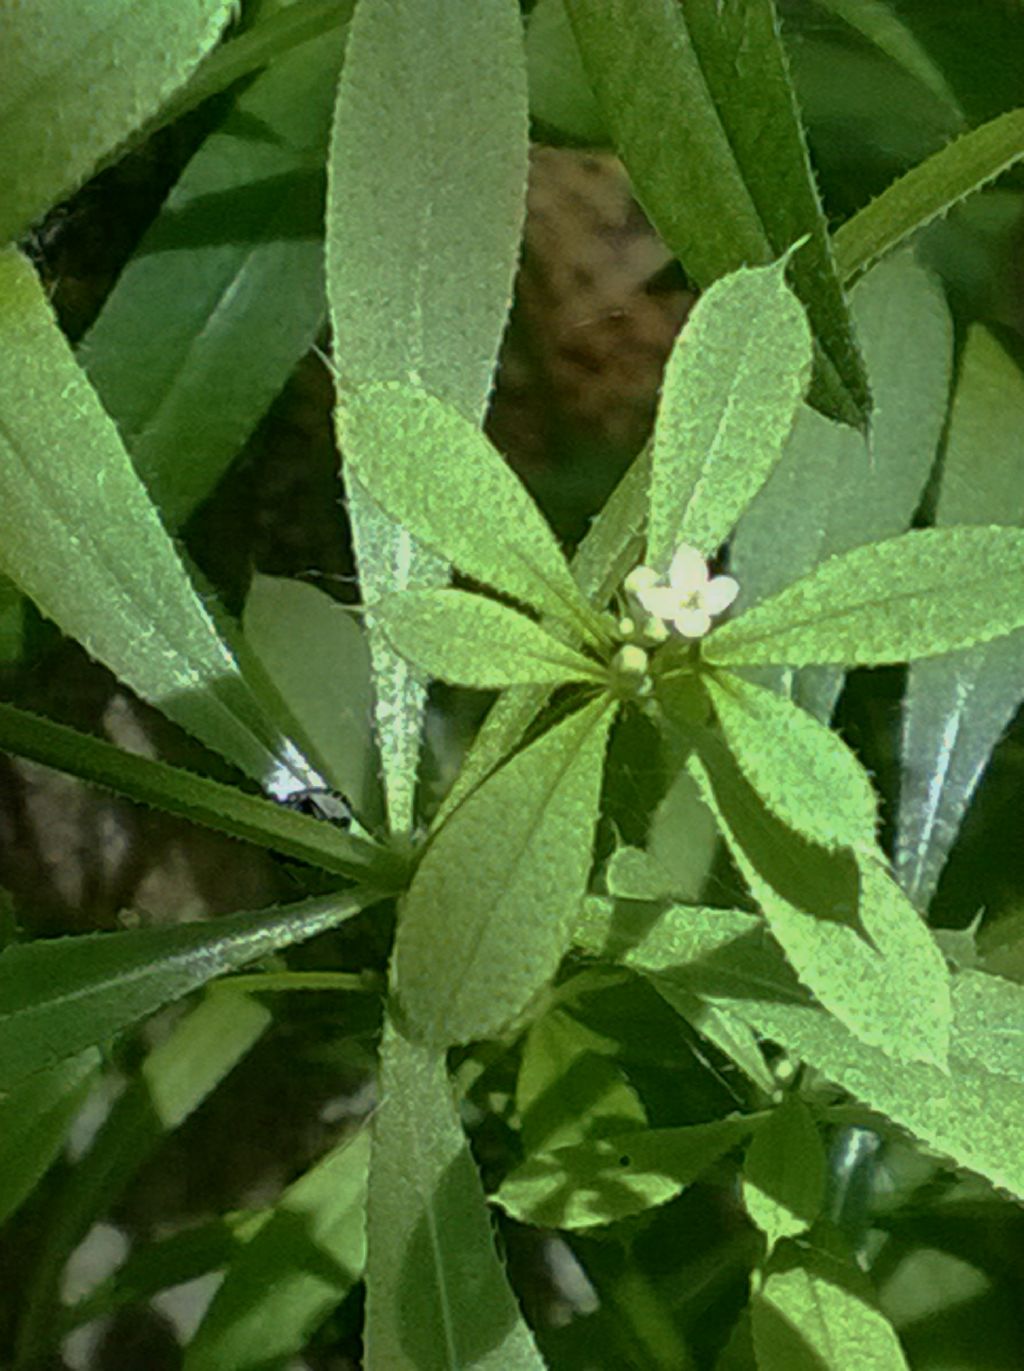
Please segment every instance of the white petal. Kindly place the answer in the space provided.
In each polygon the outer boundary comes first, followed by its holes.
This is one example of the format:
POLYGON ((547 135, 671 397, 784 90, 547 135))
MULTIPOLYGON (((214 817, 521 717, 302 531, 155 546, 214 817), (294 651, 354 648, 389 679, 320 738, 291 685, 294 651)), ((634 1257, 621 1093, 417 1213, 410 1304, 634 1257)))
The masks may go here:
POLYGON ((641 563, 628 574, 623 583, 623 588, 627 593, 637 595, 641 592, 650 588, 657 584, 660 579, 657 572, 652 568, 641 563))
POLYGON ((682 543, 676 550, 669 569, 669 581, 674 590, 684 594, 701 590, 708 583, 709 575, 705 559, 697 549, 682 543))
POLYGON ((638 601, 647 612, 667 620, 673 619, 680 610, 681 606, 680 596, 675 589, 663 586, 655 586, 637 594, 638 601))
POLYGON ((676 629, 682 636, 691 639, 703 637, 709 630, 711 626, 711 618, 708 612, 703 608, 693 608, 679 611, 673 621, 676 629))
POLYGON ((733 603, 739 591, 739 584, 734 578, 727 576, 718 576, 711 580, 701 597, 702 604, 710 615, 719 615, 733 603))

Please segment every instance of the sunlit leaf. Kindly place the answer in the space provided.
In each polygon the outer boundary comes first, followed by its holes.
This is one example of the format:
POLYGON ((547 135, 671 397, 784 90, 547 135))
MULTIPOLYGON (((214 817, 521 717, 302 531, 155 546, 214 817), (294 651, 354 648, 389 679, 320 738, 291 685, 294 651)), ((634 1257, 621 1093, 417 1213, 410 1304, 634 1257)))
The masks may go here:
POLYGON ((554 536, 525 487, 476 426, 428 393, 395 383, 362 388, 347 401, 339 419, 346 462, 376 502, 427 548, 449 559, 462 573, 574 626, 586 625, 593 619, 554 536))
MULTIPOLYGON (((867 437, 829 421, 803 406, 781 460, 740 521, 730 545, 730 569, 741 585, 733 616, 803 576, 827 556, 901 533, 909 527, 931 470, 943 426, 952 365, 952 322, 940 284, 905 251, 878 265, 855 286, 850 303, 866 362, 874 405, 867 437)), ((796 674, 764 668, 775 680, 784 679, 793 698, 824 721, 833 709, 845 673, 838 667, 810 667, 796 674)))
POLYGON ((390 644, 403 657, 428 676, 467 687, 489 689, 528 684, 558 685, 573 680, 604 681, 605 673, 597 663, 559 641, 526 616, 493 600, 452 589, 407 591, 383 599, 374 606, 374 621, 390 644))
POLYGON ((230 0, 143 0, 140 4, 118 0, 96 0, 61 12, 57 23, 52 8, 6 2, 1 15, 4 38, 0 59, 0 160, 6 171, 0 218, 0 244, 20 236, 49 207, 70 194, 88 177, 102 156, 119 144, 165 101, 216 41, 235 8, 230 0))
POLYGON ((543 1371, 544 1363, 522 1318, 498 1258, 479 1177, 457 1118, 442 1052, 410 1043, 388 1024, 381 1049, 380 1100, 373 1127, 367 1223, 368 1249, 365 1349, 367 1371, 394 1371, 398 1368, 436 1368, 441 1371, 543 1371))
POLYGON ((759 1371, 847 1371, 856 1366, 874 1371, 910 1371, 898 1338, 891 1324, 871 1302, 862 1273, 827 1254, 789 1244, 773 1265, 751 1304, 752 1331, 759 1371))
POLYGON ((496 1202, 519 1221, 553 1227, 573 1229, 609 1223, 641 1213, 676 1196, 722 1154, 745 1139, 754 1128, 753 1122, 737 1116, 711 1123, 674 1128, 636 1129, 611 1137, 542 1152, 527 1159, 504 1179, 495 1196, 496 1202))
POLYGON ((24 259, 11 249, 0 256, 0 404, 6 419, 0 443, 0 565, 47 616, 143 697, 264 784, 286 776, 297 786, 316 784, 316 776, 294 748, 283 741, 239 669, 192 585, 155 508, 150 503, 113 424, 73 358, 35 273, 24 259))
MULTIPOLYGON (((326 245, 327 280, 343 446, 352 462, 345 412, 353 389, 381 381, 413 382, 445 400, 471 425, 482 421, 509 306, 525 210, 528 140, 526 65, 519 8, 512 0, 466 7, 462 0, 402 0, 388 5, 360 4, 353 20, 338 95, 329 161, 326 245)), ((441 585, 448 579, 445 560, 419 544, 416 525, 375 508, 352 464, 346 468, 346 492, 363 598, 368 605, 392 590, 441 585)), ((415 780, 425 698, 423 686, 400 658, 371 635, 376 672, 377 719, 390 823, 403 832, 413 825, 415 780)), ((399 475, 408 460, 441 492, 449 485, 440 469, 429 474, 430 451, 391 454, 399 475)))
POLYGON ((725 740, 745 776, 765 804, 789 827, 822 846, 873 850, 876 842, 877 797, 863 767, 838 735, 798 706, 771 691, 728 673, 704 678, 725 740))
POLYGON ((706 802, 715 812, 733 858, 797 975, 822 1003, 857 1035, 899 1060, 922 1060, 945 1065, 950 1029, 949 979, 944 960, 929 930, 882 865, 881 854, 830 852, 803 839, 768 811, 731 761, 718 749, 701 744, 702 761, 692 757, 689 765, 706 802))
POLYGON ((784 283, 784 264, 737 272, 715 284, 699 299, 667 363, 653 443, 647 562, 664 571, 678 543, 689 543, 709 558, 726 538, 745 507, 763 483, 781 455, 810 373, 811 337, 803 311, 784 283))
MULTIPOLYGON (((670 1001, 676 984, 741 1017, 760 1034, 811 1065, 855 1097, 960 1166, 970 1168, 1024 1199, 1024 1082, 987 1070, 959 1048, 978 1026, 975 1012, 956 1015, 948 1071, 922 1062, 895 1061, 880 1047, 871 1046, 832 1016, 809 1002, 779 952, 758 931, 750 915, 678 907, 669 910, 626 957, 627 963, 652 975, 657 987, 670 1001)), ((960 991, 954 989, 954 1006, 960 1001, 960 991)))
POLYGON ((597 700, 558 725, 514 757, 457 808, 430 844, 401 908, 392 970, 404 1019, 412 1033, 440 1046, 466 1042, 498 1032, 555 973, 568 944, 590 871, 605 749, 613 712, 605 700, 597 700))
POLYGON ((779 664, 797 666, 815 664, 878 665, 943 654, 1001 638, 1024 625, 1024 530, 996 527, 921 528, 829 559, 807 576, 712 632, 707 640, 706 655, 713 662, 731 665, 779 664))

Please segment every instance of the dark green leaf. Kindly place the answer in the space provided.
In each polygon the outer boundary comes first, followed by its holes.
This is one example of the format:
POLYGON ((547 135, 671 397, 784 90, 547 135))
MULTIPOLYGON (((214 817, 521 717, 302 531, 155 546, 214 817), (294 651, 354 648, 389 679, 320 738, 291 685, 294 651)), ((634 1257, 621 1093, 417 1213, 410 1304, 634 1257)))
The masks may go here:
POLYGON ((321 821, 215 781, 137 754, 125 752, 109 743, 0 702, 0 747, 14 755, 28 758, 117 793, 338 874, 390 889, 404 885, 403 861, 379 847, 321 821))
POLYGON ((677 545, 686 542, 710 558, 730 533, 739 515, 764 483, 782 453, 810 373, 811 337, 803 311, 784 283, 785 264, 736 272, 713 285, 698 301, 667 363, 653 442, 647 561, 658 570, 665 570, 677 545))
POLYGON ((751 918, 728 911, 670 909, 626 961, 654 975, 659 989, 670 999, 676 984, 741 1017, 763 1037, 770 1039, 939 1152, 1024 1199, 1024 1082, 991 1072, 961 1051, 979 1024, 975 1011, 960 1012, 961 991, 953 992, 957 1014, 948 1071, 922 1062, 895 1061, 880 1047, 870 1046, 829 1014, 807 1002, 777 950, 758 933, 751 918))
POLYGON ((409 1031, 434 1044, 448 1045, 497 1034, 555 972, 567 947, 589 875, 606 743, 614 711, 600 699, 559 724, 509 761, 456 809, 429 846, 400 912, 394 957, 394 982, 409 1031))
POLYGON ((19 1330, 21 1351, 26 1360, 52 1344, 61 1327, 55 1319, 61 1273, 70 1255, 168 1134, 180 1125, 252 1048, 270 1022, 268 1010, 244 996, 234 994, 207 998, 177 1023, 173 1031, 148 1054, 135 1078, 117 1098, 82 1160, 68 1173, 43 1240, 19 1330))
POLYGON ((341 35, 331 32, 284 58, 250 87, 189 163, 154 223, 127 264, 78 351, 81 362, 117 426, 150 493, 169 526, 179 527, 214 487, 319 331, 325 311, 321 239, 323 172, 336 74, 342 51, 341 35))
POLYGON ((100 1042, 202 985, 261 956, 308 939, 345 921, 378 897, 371 891, 346 892, 264 912, 235 914, 205 923, 71 937, 9 947, 0 954, 0 1089, 100 1042))
POLYGON ((406 591, 377 602, 372 611, 373 623, 398 653, 427 676, 467 687, 491 689, 530 684, 555 686, 571 680, 605 681, 606 674, 597 663, 570 648, 524 615, 493 600, 452 589, 406 591))
POLYGON ((59 15, 40 5, 4 5, 4 40, 0 55, 0 161, 6 171, 0 223, 0 244, 18 237, 53 204, 67 196, 86 179, 102 156, 122 142, 179 87, 202 56, 213 46, 234 8, 230 0, 148 0, 127 4, 122 0, 90 0, 90 4, 62 9, 59 15))
POLYGON ((962 126, 964 117, 955 95, 941 69, 909 26, 887 0, 815 0, 818 5, 838 16, 923 85, 948 107, 954 120, 962 126))
POLYGON ((285 1190, 264 1223, 233 1260, 184 1356, 183 1371, 246 1371, 285 1364, 304 1348, 310 1335, 361 1276, 366 1257, 365 1214, 370 1135, 368 1128, 345 1140, 285 1190))
POLYGON ((479 1176, 457 1119, 442 1052, 407 1042, 389 1023, 381 1049, 380 1102, 374 1124, 368 1203, 368 1251, 365 1347, 367 1371, 396 1371, 399 1367, 451 1371, 543 1371, 544 1363, 522 1318, 498 1258, 479 1176))
POLYGON ((88 1049, 28 1078, 0 1097, 0 1223, 4 1222, 30 1194, 63 1148, 70 1125, 78 1112, 100 1064, 100 1057, 94 1048, 88 1049))
POLYGON ((548 1151, 645 1126, 646 1112, 634 1089, 629 1085, 617 1063, 600 1051, 593 1032, 564 1010, 555 1008, 534 1022, 525 1040, 516 1086, 516 1106, 521 1119, 522 1144, 528 1153, 548 1151))
POLYGON ((966 133, 913 168, 839 228, 833 238, 836 262, 842 281, 848 282, 915 232, 1024 157, 1024 109, 1014 109, 966 133))
POLYGON ((707 640, 706 655, 712 661, 733 666, 768 664, 800 666, 814 664, 879 665, 947 653, 997 639, 1024 626, 1024 530, 996 527, 916 529, 901 536, 833 557, 807 576, 712 632, 707 640))
POLYGON ((826 1158, 818 1127, 806 1106, 796 1095, 787 1095, 759 1127, 747 1151, 743 1171, 743 1201, 748 1214, 765 1235, 769 1252, 781 1238, 794 1237, 806 1231, 819 1216, 825 1198, 826 1158))
POLYGON ((206 57, 183 88, 174 95, 145 127, 143 136, 150 136, 154 130, 173 122, 214 95, 225 92, 237 82, 280 60, 297 47, 347 23, 355 6, 355 0, 293 0, 285 8, 265 7, 256 13, 254 22, 227 42, 223 43, 206 57))
POLYGON ((836 417, 861 423, 868 411, 867 389, 835 269, 771 0, 741 0, 724 9, 713 0, 690 0, 685 7, 649 0, 566 0, 586 69, 638 197, 664 241, 702 288, 737 267, 767 263, 808 235, 810 239, 793 264, 798 293, 809 312, 820 346, 815 396, 836 417))
POLYGON ((526 42, 531 116, 541 124, 576 142, 588 145, 601 145, 609 141, 600 109, 586 74, 562 0, 538 0, 527 21, 526 42))

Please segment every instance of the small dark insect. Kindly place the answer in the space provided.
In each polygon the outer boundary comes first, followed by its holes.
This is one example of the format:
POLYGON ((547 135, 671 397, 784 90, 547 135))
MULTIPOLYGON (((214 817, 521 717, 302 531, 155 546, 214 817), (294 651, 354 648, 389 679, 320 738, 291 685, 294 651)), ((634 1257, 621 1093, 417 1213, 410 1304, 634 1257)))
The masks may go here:
POLYGON ((280 799, 279 803, 302 814, 329 822, 338 827, 345 829, 350 827, 352 820, 352 809, 342 795, 328 788, 324 787, 299 790, 280 799))

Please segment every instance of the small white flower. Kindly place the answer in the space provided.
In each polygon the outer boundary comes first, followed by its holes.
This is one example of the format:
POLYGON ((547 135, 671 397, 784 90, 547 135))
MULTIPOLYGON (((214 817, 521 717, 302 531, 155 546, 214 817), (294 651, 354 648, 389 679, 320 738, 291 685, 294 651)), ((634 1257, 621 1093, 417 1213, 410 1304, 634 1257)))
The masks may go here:
MULTIPOLYGON (((713 617, 721 614, 732 604, 739 590, 738 582, 727 576, 711 577, 704 557, 693 547, 682 543, 677 549, 672 559, 666 584, 654 569, 640 564, 628 575, 623 588, 659 626, 671 624, 681 636, 692 640, 702 637, 710 630, 713 617)), ((649 625, 644 630, 650 635, 649 625)))

